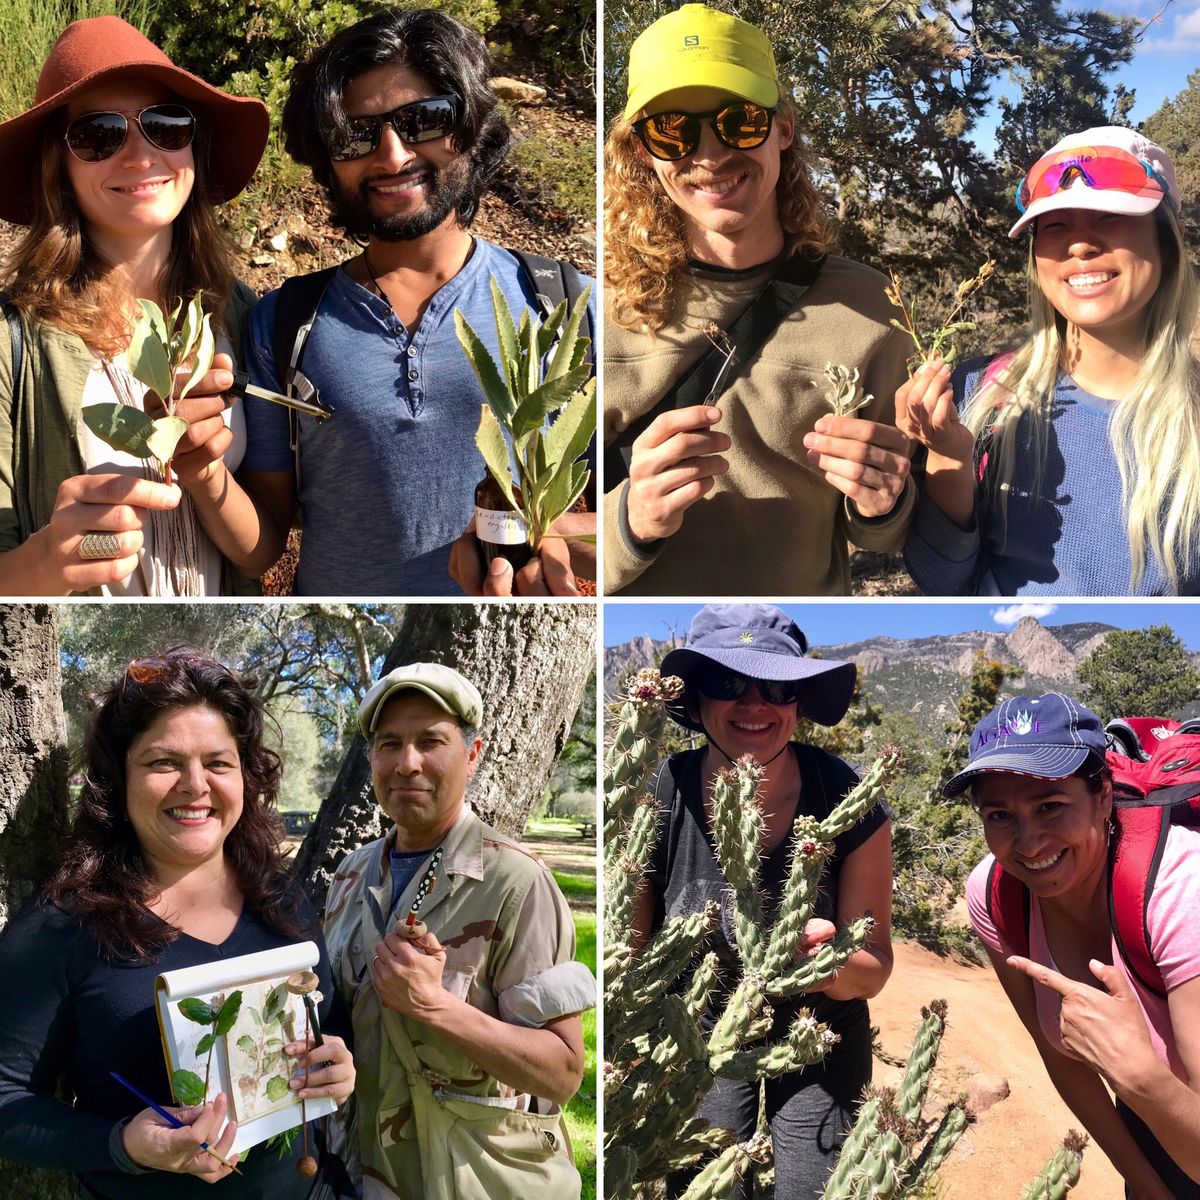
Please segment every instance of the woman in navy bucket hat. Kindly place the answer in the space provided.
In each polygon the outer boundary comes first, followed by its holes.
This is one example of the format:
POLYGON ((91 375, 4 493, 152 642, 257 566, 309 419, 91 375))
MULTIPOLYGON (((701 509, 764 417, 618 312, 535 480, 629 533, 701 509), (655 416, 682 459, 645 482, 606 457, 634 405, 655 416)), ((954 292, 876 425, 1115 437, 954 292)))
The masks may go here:
MULTIPOLYGON (((664 810, 645 885, 638 896, 634 925, 645 941, 667 918, 699 911, 712 899, 727 913, 717 947, 727 977, 739 970, 727 901, 728 886, 715 857, 710 823, 711 789, 716 773, 747 753, 765 766, 758 797, 764 820, 759 881, 770 920, 779 903, 790 864, 790 830, 798 814, 825 817, 858 781, 851 766, 821 749, 791 740, 800 716, 825 725, 837 725, 850 705, 856 678, 855 664, 806 657, 805 635, 784 611, 768 604, 707 605, 694 618, 684 647, 670 651, 661 664, 662 674, 680 676, 686 688, 668 711, 684 728, 705 734, 706 745, 672 756, 659 770, 654 796, 664 810)), ((871 1072, 870 1026, 866 1000, 881 990, 891 971, 890 918, 892 872, 889 810, 881 802, 855 827, 837 839, 823 876, 820 898, 796 953, 810 952, 854 919, 870 911, 877 922, 870 943, 821 989, 775 1007, 773 1037, 781 1037, 802 1007, 829 1024, 841 1039, 823 1063, 765 1083, 766 1109, 774 1146, 775 1194, 782 1200, 819 1198, 871 1072)), ((759 1084, 718 1078, 697 1112, 715 1126, 733 1129, 741 1141, 753 1134, 758 1120, 759 1084)), ((728 995, 719 990, 701 1021, 709 1028, 728 995)), ((669 1195, 680 1196, 690 1179, 684 1174, 669 1181, 669 1195)))
POLYGON ((1200 1200, 1200 1096, 1195 1092, 1200 1071, 1200 830, 1170 824, 1161 848, 1156 881, 1144 906, 1147 941, 1164 986, 1161 993, 1137 976, 1123 955, 1110 900, 1113 852, 1122 835, 1113 819, 1113 780, 1106 759, 1106 735, 1097 715, 1068 695, 1050 694, 1009 699, 978 723, 971 737, 968 763, 943 788, 949 798, 967 792, 980 815, 990 853, 969 878, 967 893, 970 919, 1011 1002, 1034 1041, 1057 1090, 1126 1181, 1126 1195, 1137 1200, 1200 1200), (1015 905, 1002 902, 1003 888, 1013 895, 1012 880, 1022 885, 1015 905))

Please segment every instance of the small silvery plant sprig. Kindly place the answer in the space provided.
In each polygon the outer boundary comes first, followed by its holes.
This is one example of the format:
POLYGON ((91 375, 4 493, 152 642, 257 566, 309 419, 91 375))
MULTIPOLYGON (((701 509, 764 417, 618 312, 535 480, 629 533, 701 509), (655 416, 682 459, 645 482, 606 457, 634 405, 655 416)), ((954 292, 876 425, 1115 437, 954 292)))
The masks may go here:
POLYGON ((991 279, 995 271, 995 261, 989 258, 979 269, 974 277, 960 283, 955 293, 954 306, 946 318, 937 326, 924 331, 918 326, 916 300, 906 303, 902 293, 900 279, 894 270, 890 272, 891 285, 885 289, 885 294, 892 304, 901 310, 902 319, 892 319, 889 324, 907 335, 914 344, 915 353, 906 360, 910 377, 922 363, 929 361, 939 355, 946 364, 952 366, 957 358, 958 349, 954 339, 960 334, 972 331, 977 327, 975 321, 959 319, 967 299, 991 279))
POLYGON ((860 374, 858 368, 851 370, 844 365, 827 363, 824 369, 824 374, 832 386, 832 390, 825 393, 826 399, 836 417, 848 417, 873 400, 873 395, 864 393, 859 384, 860 374))
POLYGON ((142 459, 156 458, 162 466, 166 483, 171 483, 171 459, 179 441, 188 428, 188 421, 175 415, 177 406, 211 368, 215 352, 215 341, 211 326, 211 315, 203 311, 202 297, 199 293, 184 307, 181 299, 167 320, 156 303, 139 299, 141 314, 135 323, 126 358, 130 373, 158 396, 167 415, 154 419, 140 409, 117 403, 89 405, 83 409, 83 419, 94 434, 111 447, 142 459), (190 371, 181 384, 176 376, 190 363, 190 371))
POLYGON ((486 397, 475 439, 487 468, 513 510, 526 522, 529 546, 535 553, 554 522, 576 504, 586 485, 590 472, 584 457, 597 425, 594 401, 595 382, 586 355, 590 340, 579 333, 592 288, 586 287, 569 312, 565 300, 541 323, 526 308, 517 326, 504 296, 493 276, 491 288, 500 353, 499 364, 460 312, 455 312, 456 333, 486 397))

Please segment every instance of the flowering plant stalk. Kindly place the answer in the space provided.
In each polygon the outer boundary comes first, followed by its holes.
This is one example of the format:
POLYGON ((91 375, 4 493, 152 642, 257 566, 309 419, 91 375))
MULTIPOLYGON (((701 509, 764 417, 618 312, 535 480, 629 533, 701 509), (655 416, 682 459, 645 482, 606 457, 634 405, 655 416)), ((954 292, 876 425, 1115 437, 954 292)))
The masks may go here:
POLYGON ((954 365, 959 350, 953 339, 958 335, 976 329, 975 321, 958 319, 967 299, 991 279, 995 270, 995 261, 989 258, 979 269, 975 276, 960 283, 956 291, 954 307, 942 323, 930 331, 922 331, 917 324, 917 300, 906 303, 902 294, 900 278, 894 270, 890 272, 891 284, 885 291, 887 298, 901 311, 902 320, 892 319, 889 324, 909 336, 915 347, 915 353, 906 360, 910 377, 921 364, 939 354, 947 365, 954 365))

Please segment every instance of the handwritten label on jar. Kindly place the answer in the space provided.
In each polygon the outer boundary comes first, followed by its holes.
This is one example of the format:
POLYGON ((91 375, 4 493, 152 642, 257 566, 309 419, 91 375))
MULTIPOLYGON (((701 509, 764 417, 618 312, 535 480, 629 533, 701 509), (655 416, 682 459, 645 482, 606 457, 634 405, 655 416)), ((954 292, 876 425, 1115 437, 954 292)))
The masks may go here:
POLYGON ((516 545, 526 543, 528 538, 527 524, 516 512, 487 509, 475 506, 476 534, 480 541, 498 545, 516 545))

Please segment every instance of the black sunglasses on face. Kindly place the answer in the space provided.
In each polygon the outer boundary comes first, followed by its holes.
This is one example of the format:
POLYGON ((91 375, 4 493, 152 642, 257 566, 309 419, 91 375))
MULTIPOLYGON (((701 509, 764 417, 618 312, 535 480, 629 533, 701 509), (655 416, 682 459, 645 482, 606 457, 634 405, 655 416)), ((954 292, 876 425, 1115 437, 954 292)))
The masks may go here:
POLYGON ((727 147, 738 150, 752 150, 764 144, 770 133, 775 111, 749 101, 736 101, 718 110, 705 113, 664 112, 645 117, 633 122, 634 133, 653 157, 663 161, 678 161, 694 153, 700 142, 703 121, 708 121, 718 140, 727 147))
POLYGON ((384 125, 390 124, 402 142, 409 146, 445 138, 454 132, 459 100, 452 94, 424 99, 404 105, 388 113, 366 115, 348 118, 348 131, 330 146, 330 156, 335 161, 350 161, 371 155, 378 149, 384 125))
POLYGON ((195 134, 196 118, 189 109, 179 104, 170 103, 152 105, 135 112, 103 111, 84 114, 70 121, 65 130, 64 139, 69 150, 76 159, 89 163, 101 162, 114 156, 124 145, 128 136, 130 117, 135 121, 147 142, 166 152, 180 151, 191 145, 195 134))
POLYGON ((773 705, 789 705, 798 701, 801 687, 797 681, 775 681, 754 679, 715 664, 701 669, 695 680, 698 691, 708 699, 722 701, 740 700, 754 685, 763 701, 773 705))

